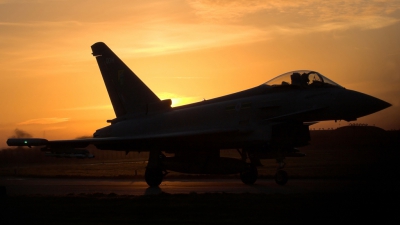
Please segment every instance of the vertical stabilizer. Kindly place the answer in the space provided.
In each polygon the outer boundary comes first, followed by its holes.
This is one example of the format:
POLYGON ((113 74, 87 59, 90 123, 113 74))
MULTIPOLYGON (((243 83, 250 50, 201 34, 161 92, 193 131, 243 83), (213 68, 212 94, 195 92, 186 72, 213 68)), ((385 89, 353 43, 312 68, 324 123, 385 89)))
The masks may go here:
POLYGON ((108 93, 114 109, 116 116, 119 117, 126 114, 142 112, 147 112, 147 105, 151 103, 156 103, 160 102, 160 99, 137 77, 134 72, 129 69, 106 44, 99 42, 91 46, 93 53, 91 53, 95 56, 105 83, 108 93))

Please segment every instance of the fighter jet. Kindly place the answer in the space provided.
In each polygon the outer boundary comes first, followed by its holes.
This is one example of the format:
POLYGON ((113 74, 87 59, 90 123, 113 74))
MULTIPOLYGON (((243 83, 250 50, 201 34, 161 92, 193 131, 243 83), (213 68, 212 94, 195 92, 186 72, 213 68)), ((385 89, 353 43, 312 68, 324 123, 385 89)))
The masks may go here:
POLYGON ((284 73, 271 80, 253 88, 213 99, 172 108, 170 99, 162 100, 143 83, 106 44, 99 42, 90 46, 96 59, 117 118, 106 121, 111 124, 94 132, 93 138, 69 140, 48 140, 39 138, 7 139, 8 146, 43 146, 42 150, 54 155, 83 152, 90 143, 102 150, 149 152, 148 164, 145 173, 145 179, 148 185, 152 187, 160 185, 165 175, 170 171, 194 174, 239 174, 243 184, 254 184, 259 176, 257 167, 262 166, 260 159, 275 158, 278 164, 275 181, 282 186, 288 181, 288 174, 283 170, 285 157, 300 157, 305 155, 296 149, 308 145, 310 141, 309 126, 319 121, 336 120, 351 121, 387 108, 390 104, 374 97, 358 92, 346 89, 316 71, 301 70, 284 73), (235 148, 239 154, 237 158, 221 157, 221 151, 235 148))

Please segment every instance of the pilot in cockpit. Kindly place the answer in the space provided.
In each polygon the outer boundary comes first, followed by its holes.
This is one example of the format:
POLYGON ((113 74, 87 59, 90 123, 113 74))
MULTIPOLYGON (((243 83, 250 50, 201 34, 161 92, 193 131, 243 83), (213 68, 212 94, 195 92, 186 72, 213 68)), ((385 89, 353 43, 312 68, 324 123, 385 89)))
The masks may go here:
POLYGON ((308 86, 308 85, 310 81, 308 77, 309 77, 309 73, 303 73, 301 76, 301 80, 302 86, 308 86))
POLYGON ((301 73, 293 73, 291 76, 291 83, 292 85, 303 86, 305 87, 308 86, 309 80, 308 76, 310 75, 307 73, 299 74, 301 73))
POLYGON ((301 77, 299 73, 296 72, 292 74, 291 77, 291 83, 292 85, 296 85, 300 86, 301 84, 301 77))
POLYGON ((265 83, 267 85, 273 87, 287 87, 300 88, 298 87, 304 88, 327 87, 341 87, 341 86, 320 74, 318 72, 306 70, 299 70, 285 73, 265 83))

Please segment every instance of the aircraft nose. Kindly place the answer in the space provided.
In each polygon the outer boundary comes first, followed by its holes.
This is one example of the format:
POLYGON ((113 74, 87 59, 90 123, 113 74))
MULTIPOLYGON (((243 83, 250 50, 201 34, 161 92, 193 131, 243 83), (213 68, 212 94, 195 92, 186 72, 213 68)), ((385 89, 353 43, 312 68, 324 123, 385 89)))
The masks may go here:
POLYGON ((371 104, 371 110, 374 112, 376 112, 387 108, 393 105, 391 105, 391 104, 387 102, 377 98, 370 96, 368 96, 372 99, 370 100, 371 104))
POLYGON ((369 95, 354 91, 350 90, 346 90, 346 92, 342 93, 338 99, 340 103, 342 109, 342 113, 341 113, 346 120, 354 120, 357 118, 371 114, 387 108, 392 105, 382 100, 369 95))

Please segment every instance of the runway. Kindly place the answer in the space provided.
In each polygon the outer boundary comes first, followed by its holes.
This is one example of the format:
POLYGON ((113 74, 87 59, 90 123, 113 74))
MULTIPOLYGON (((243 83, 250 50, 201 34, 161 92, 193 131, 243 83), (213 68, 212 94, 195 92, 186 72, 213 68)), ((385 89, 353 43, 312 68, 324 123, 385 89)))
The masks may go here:
POLYGON ((256 193, 273 194, 278 193, 282 194, 307 193, 329 193, 351 191, 355 190, 358 186, 357 182, 350 180, 322 179, 292 179, 284 186, 277 185, 273 179, 260 179, 253 185, 245 185, 240 180, 234 179, 185 179, 181 180, 175 179, 167 179, 157 188, 149 188, 147 184, 141 180, 117 179, 86 179, 34 178, 22 178, 4 177, 0 179, 0 186, 6 186, 7 195, 11 196, 26 195, 54 195, 56 196, 100 193, 107 194, 113 193, 119 195, 145 195, 158 194, 162 192, 172 194, 207 193, 256 193))
POLYGON ((392 206, 398 203, 397 190, 389 192, 379 189, 372 192, 363 192, 368 186, 361 182, 349 179, 292 179, 284 186, 280 186, 270 179, 259 179, 255 185, 246 185, 237 179, 167 179, 157 188, 149 188, 143 180, 115 179, 68 179, 0 177, 0 186, 6 188, 8 197, 0 196, 0 217, 8 224, 22 224, 35 222, 39 224, 70 224, 159 224, 261 224, 285 224, 302 223, 315 224, 371 223, 384 224, 398 224, 397 208, 392 206))

